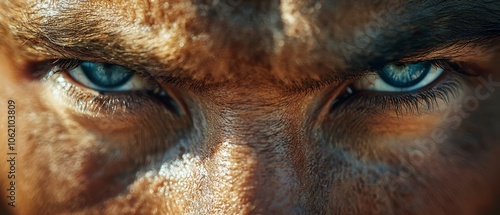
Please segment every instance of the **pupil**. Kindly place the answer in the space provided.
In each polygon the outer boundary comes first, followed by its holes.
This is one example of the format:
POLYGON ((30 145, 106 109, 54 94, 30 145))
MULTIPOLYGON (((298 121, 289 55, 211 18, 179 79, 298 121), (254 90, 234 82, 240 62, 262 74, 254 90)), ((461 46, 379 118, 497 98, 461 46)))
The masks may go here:
POLYGON ((115 65, 111 64, 93 63, 89 62, 82 62, 81 67, 83 72, 92 83, 100 87, 105 88, 114 88, 124 84, 132 78, 133 74, 128 70, 120 66, 115 65))
POLYGON ((433 65, 429 62, 420 62, 420 63, 401 65, 396 65, 392 64, 385 67, 379 71, 379 75, 383 81, 390 85, 394 87, 405 88, 413 86, 417 84, 424 79, 430 70, 433 65))

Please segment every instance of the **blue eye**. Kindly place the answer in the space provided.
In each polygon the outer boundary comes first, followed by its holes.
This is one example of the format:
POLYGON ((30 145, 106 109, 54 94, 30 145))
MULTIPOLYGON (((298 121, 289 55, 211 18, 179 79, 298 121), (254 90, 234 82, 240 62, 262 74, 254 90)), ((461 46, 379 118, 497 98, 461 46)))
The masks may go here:
POLYGON ((378 72, 379 77, 388 84, 394 87, 402 88, 406 88, 411 87, 417 84, 423 80, 429 72, 432 66, 431 62, 423 62, 419 63, 405 65, 397 65, 391 64, 386 66, 378 72))
POLYGON ((396 64, 390 64, 381 69, 375 74, 370 74, 363 77, 355 84, 356 89, 360 89, 383 92, 407 92, 417 90, 427 86, 439 78, 443 72, 443 69, 434 65, 430 62, 424 62, 398 65, 396 64))
POLYGON ((82 71, 89 80, 94 84, 100 87, 105 88, 114 88, 118 86, 122 85, 131 79, 133 75, 133 73, 126 69, 120 66, 116 65, 101 63, 83 62, 80 67, 82 71))
POLYGON ((68 74, 76 81, 88 88, 102 92, 119 92, 126 91, 143 90, 147 87, 149 87, 142 78, 136 75, 131 71, 121 66, 112 64, 89 62, 82 62, 79 66, 69 71, 68 74))

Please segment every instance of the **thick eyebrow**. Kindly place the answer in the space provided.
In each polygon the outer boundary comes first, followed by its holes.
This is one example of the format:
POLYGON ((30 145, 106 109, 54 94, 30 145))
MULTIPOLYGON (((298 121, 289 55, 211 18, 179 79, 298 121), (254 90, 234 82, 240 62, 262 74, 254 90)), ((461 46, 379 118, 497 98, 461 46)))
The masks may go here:
POLYGON ((391 16, 389 21, 383 19, 370 26, 365 26, 365 30, 350 40, 340 44, 341 52, 352 67, 357 69, 382 67, 386 64, 406 58, 415 58, 426 55, 431 52, 442 50, 454 46, 444 58, 464 54, 460 48, 469 45, 487 45, 494 39, 500 36, 500 1, 447 1, 439 3, 438 1, 412 1, 404 6, 396 16, 391 16), (384 28, 377 27, 380 25, 385 26, 384 28))
MULTIPOLYGON (((420 55, 460 43, 479 44, 487 43, 487 39, 500 36, 500 1, 450 1, 438 2, 429 1, 412 1, 399 5, 396 12, 392 11, 387 11, 390 15, 366 24, 359 33, 348 39, 335 41, 335 45, 326 47, 321 53, 329 53, 339 55, 349 65, 347 71, 358 71, 379 68, 386 64, 410 57, 420 55)), ((85 60, 105 61, 111 63, 119 64, 135 70, 141 70, 161 74, 176 74, 182 76, 184 68, 180 62, 172 63, 164 63, 150 52, 150 50, 139 45, 133 46, 120 35, 113 30, 119 26, 107 26, 111 23, 94 13, 69 7, 57 16, 51 16, 52 11, 39 11, 45 18, 28 22, 21 22, 13 23, 19 31, 17 36, 25 43, 27 40, 32 52, 43 52, 58 58, 77 58, 85 60)), ((323 16, 332 16, 331 11, 325 10, 323 16)), ((346 76, 352 76, 352 74, 342 74, 346 76)), ((326 68, 335 67, 330 65, 326 68)))

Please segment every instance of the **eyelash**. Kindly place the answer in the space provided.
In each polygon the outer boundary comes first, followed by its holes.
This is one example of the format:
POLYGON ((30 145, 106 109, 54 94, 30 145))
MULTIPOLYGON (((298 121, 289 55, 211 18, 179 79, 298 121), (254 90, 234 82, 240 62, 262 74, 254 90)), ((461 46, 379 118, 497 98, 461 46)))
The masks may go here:
MULTIPOLYGON (((160 102, 172 113, 178 116, 181 114, 180 108, 175 100, 169 94, 157 89, 150 91, 138 91, 125 93, 123 92, 118 93, 114 92, 100 93, 99 94, 82 91, 80 87, 70 81, 68 81, 69 77, 65 77, 64 80, 57 80, 60 76, 65 75, 64 73, 77 67, 84 61, 76 59, 59 59, 43 65, 42 68, 38 70, 37 75, 41 76, 44 81, 52 78, 57 82, 59 87, 65 90, 67 100, 81 112, 87 112, 93 115, 104 112, 106 114, 114 114, 118 112, 127 112, 139 110, 146 103, 154 102, 153 99, 160 102)), ((141 72, 135 72, 135 74, 149 81, 153 81, 153 77, 141 72)))
MULTIPOLYGON (((372 112, 378 112, 388 110, 393 110, 398 114, 413 113, 418 114, 422 112, 421 105, 426 105, 426 110, 431 110, 439 99, 448 103, 452 96, 456 96, 463 87, 457 77, 450 77, 450 73, 466 76, 476 76, 476 74, 463 67, 457 63, 446 60, 432 60, 431 63, 445 71, 445 75, 437 80, 427 88, 413 92, 405 93, 379 93, 375 96, 373 92, 360 91, 352 92, 345 95, 337 101, 331 104, 330 112, 335 112, 348 110, 348 107, 363 107, 372 112), (340 106, 345 108, 338 108, 340 106)), ((108 107, 103 110, 111 113, 118 109, 125 108, 130 111, 136 108, 133 104, 140 104, 145 98, 143 97, 153 96, 157 97, 154 92, 138 93, 136 92, 134 97, 131 93, 124 94, 110 93, 93 95, 75 90, 75 85, 71 83, 65 83, 71 85, 67 90, 71 98, 76 98, 74 102, 76 104, 88 104, 81 107, 83 105, 77 105, 81 111, 103 111, 102 107, 108 107), (99 110, 89 110, 89 107, 99 107, 99 110), (124 104, 128 104, 124 107, 116 107, 124 104), (88 105, 91 101, 93 105, 88 105)), ((62 75, 62 73, 78 67, 83 61, 75 59, 60 59, 51 62, 42 69, 39 73, 43 73, 45 78, 49 78, 56 75, 62 75), (58 69, 54 70, 55 66, 58 69)), ((178 114, 178 107, 174 107, 169 101, 165 103, 169 103, 169 109, 178 114)), ((149 79, 154 78, 138 71, 136 75, 149 79)))
POLYGON ((358 107, 357 111, 359 111, 359 107, 364 107, 363 111, 376 114, 390 110, 394 111, 396 115, 411 114, 420 114, 424 111, 429 111, 438 105, 438 100, 442 100, 447 104, 451 101, 452 97, 457 97, 463 88, 463 84, 457 76, 459 75, 469 77, 478 76, 467 68, 462 66, 458 63, 452 62, 448 60, 431 60, 432 65, 441 68, 446 72, 443 75, 427 87, 413 92, 401 93, 378 93, 367 91, 354 91, 350 88, 351 92, 347 92, 331 104, 330 113, 338 113, 353 110, 349 107, 358 107), (423 110, 422 105, 426 106, 423 110))

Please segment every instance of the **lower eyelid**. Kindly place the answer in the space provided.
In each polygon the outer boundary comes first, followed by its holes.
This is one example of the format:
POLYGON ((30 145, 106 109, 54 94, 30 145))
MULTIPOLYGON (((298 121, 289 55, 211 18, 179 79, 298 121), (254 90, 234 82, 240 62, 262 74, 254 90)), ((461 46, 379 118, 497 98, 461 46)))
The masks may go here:
POLYGON ((463 92, 465 84, 457 74, 445 71, 445 74, 440 78, 427 87, 417 91, 400 93, 398 92, 385 92, 385 93, 366 91, 359 91, 335 106, 332 110, 330 114, 342 114, 347 111, 355 111, 361 113, 370 115, 371 114, 394 114, 398 116, 413 115, 419 115, 428 112, 433 112, 445 109, 449 102, 452 101, 457 100, 463 92))
MULTIPOLYGON (((46 87, 48 90, 47 94, 51 93, 58 101, 72 110, 81 114, 91 117, 95 117, 101 115, 105 117, 110 115, 121 116, 133 115, 135 113, 140 114, 146 110, 150 111, 156 109, 160 113, 163 107, 159 102, 154 99, 151 95, 144 91, 121 92, 107 93, 103 94, 93 90, 81 86, 69 77, 69 75, 63 72, 55 72, 47 75, 44 79, 46 87)), ((170 115, 173 113, 165 113, 170 115)))

